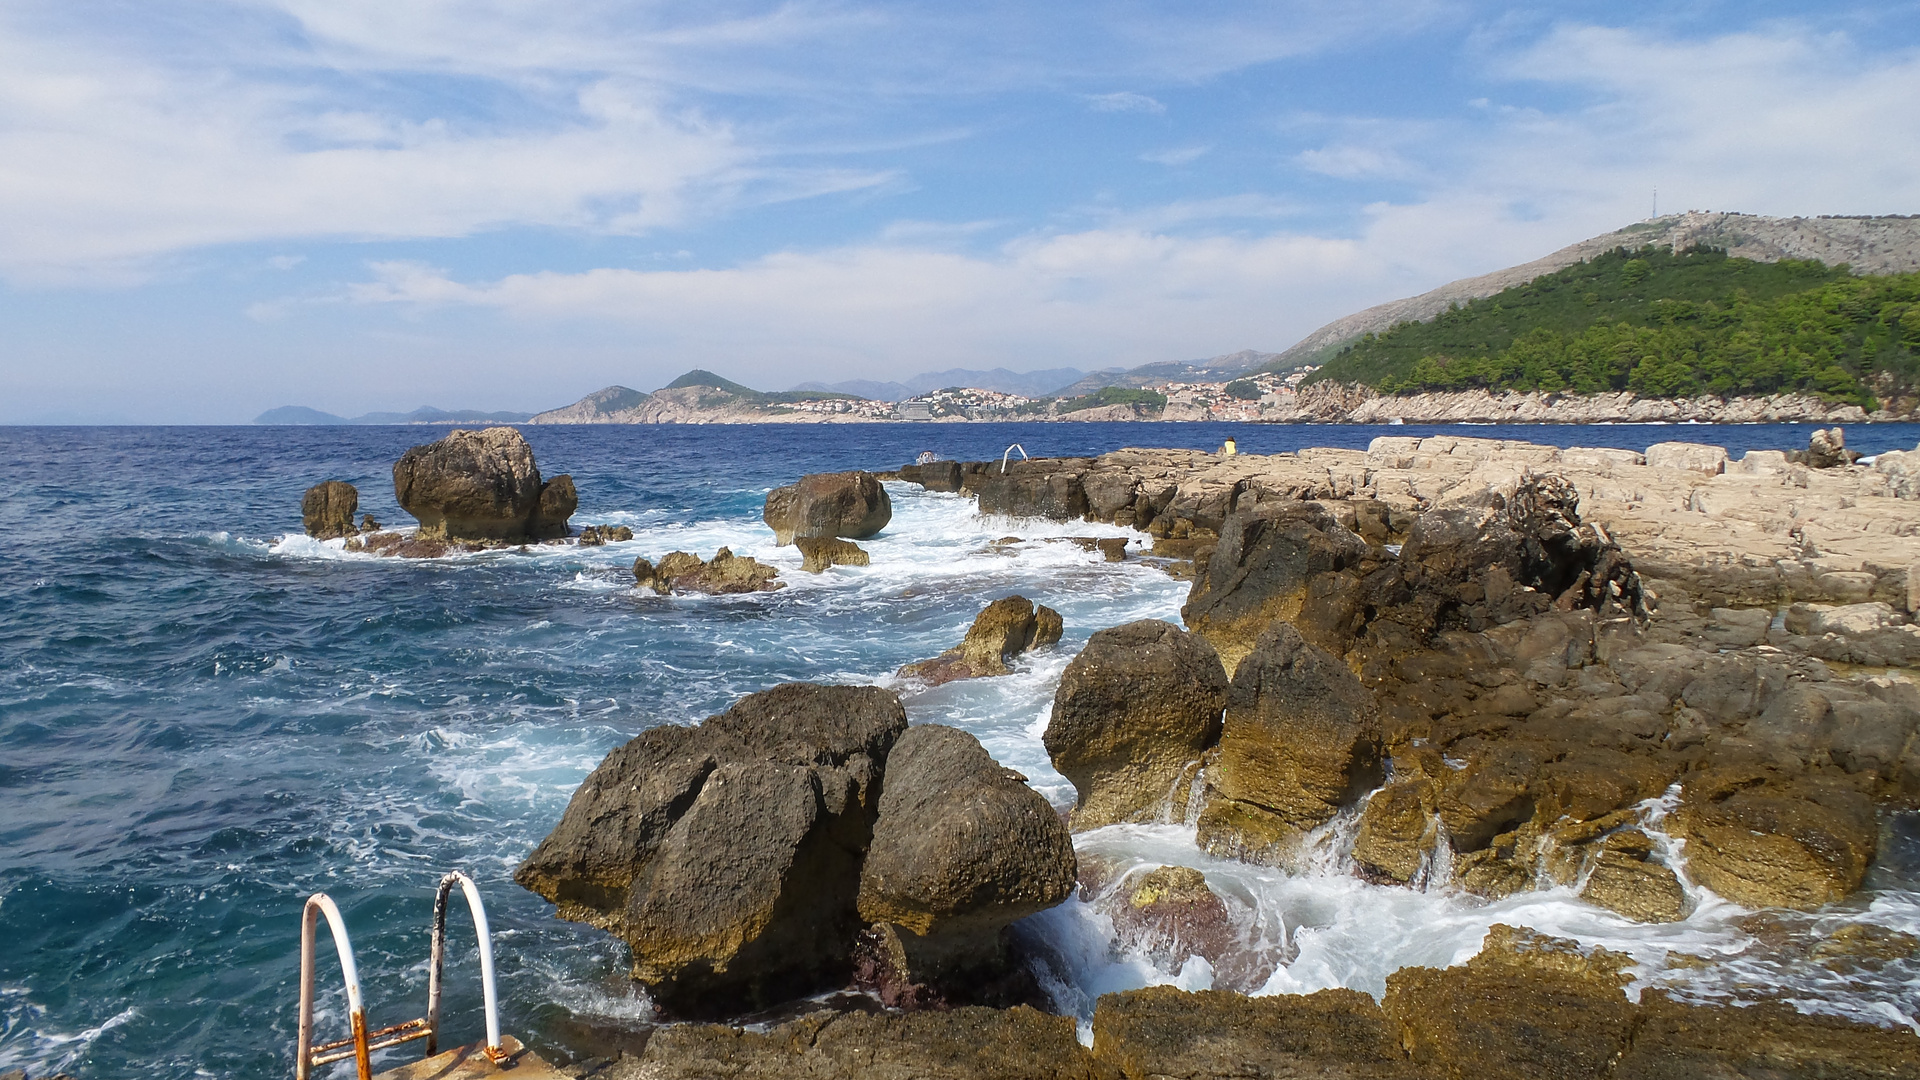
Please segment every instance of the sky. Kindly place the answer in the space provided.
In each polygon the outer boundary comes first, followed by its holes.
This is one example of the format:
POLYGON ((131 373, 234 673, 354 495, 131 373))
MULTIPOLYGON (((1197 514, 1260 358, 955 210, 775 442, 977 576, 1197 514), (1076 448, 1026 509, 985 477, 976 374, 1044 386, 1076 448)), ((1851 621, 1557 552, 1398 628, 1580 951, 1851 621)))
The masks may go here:
POLYGON ((1721 2, 1491 4, 1442 0, 1190 0, 1184 3, 630 2, 623 0, 0 0, 0 423, 244 423, 271 406, 302 404, 345 415, 418 406, 528 411, 558 407, 611 383, 648 391, 697 366, 762 389, 955 368, 1097 368, 1285 348, 1324 323, 1364 307, 1530 259, 1654 214, 1692 208, 1783 215, 1920 213, 1920 4, 1721 2))

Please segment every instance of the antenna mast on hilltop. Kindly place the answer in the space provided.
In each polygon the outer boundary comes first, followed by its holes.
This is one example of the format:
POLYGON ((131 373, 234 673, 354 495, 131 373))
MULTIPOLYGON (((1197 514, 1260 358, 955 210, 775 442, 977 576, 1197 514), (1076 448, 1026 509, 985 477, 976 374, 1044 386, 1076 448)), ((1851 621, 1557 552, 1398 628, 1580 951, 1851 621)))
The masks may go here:
POLYGON ((1658 194, 1657 187, 1653 188, 1652 205, 1652 217, 1657 219, 1658 215, 1658 194))

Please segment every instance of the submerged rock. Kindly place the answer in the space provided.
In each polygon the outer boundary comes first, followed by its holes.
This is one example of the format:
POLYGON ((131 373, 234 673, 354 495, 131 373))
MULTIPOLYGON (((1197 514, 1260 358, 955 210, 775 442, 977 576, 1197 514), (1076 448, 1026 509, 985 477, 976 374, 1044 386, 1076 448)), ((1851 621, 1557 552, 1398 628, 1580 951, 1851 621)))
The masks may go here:
POLYGON ((1076 831, 1122 822, 1156 820, 1164 806, 1183 818, 1199 761, 1219 738, 1228 680, 1217 655, 1205 640, 1161 620, 1143 620, 1096 632, 1062 674, 1043 741, 1056 769, 1075 785, 1078 796, 1072 819, 1076 831))
POLYGON ((873 536, 886 527, 891 518, 891 502, 881 481, 871 472, 855 471, 807 475, 795 484, 774 489, 766 498, 762 518, 775 533, 777 545, 786 546, 799 537, 840 537, 857 540, 873 536))
POLYGON ((1003 933, 1012 922, 1063 902, 1075 888, 1076 864, 1072 841, 1054 809, 1016 773, 998 766, 971 734, 941 725, 920 725, 900 737, 889 755, 872 843, 861 872, 858 899, 860 917, 880 929, 890 982, 931 987, 918 1001, 979 1000, 1010 974, 1003 933))
POLYGON ((854 938, 863 925, 856 903, 862 864, 880 808, 879 780, 889 752, 906 729, 905 711, 892 693, 878 688, 787 684, 743 699, 695 727, 657 726, 612 752, 577 790, 560 822, 516 871, 515 880, 557 905, 558 916, 607 929, 632 947, 633 974, 661 1005, 681 1012, 737 1014, 846 981, 854 938))
POLYGON ((303 527, 308 536, 321 540, 350 536, 356 533, 353 518, 358 506, 358 492, 353 485, 334 480, 328 480, 309 488, 303 496, 302 505, 303 527))
POLYGON ((870 555, 852 541, 831 537, 795 537, 794 542, 803 556, 802 570, 812 573, 820 573, 835 565, 852 566, 870 566, 870 555))
POLYGON ((973 622, 961 644, 933 659, 904 665, 897 673, 902 677, 918 678, 933 686, 960 679, 1009 674, 1008 662, 1023 652, 1058 643, 1064 629, 1060 615, 1051 608, 1036 605, 1023 596, 1010 596, 990 603, 973 622))
POLYGON ((1167 866, 1150 871, 1139 879, 1123 902, 1110 907, 1117 935, 1129 947, 1160 954, 1175 968, 1189 955, 1203 956, 1218 969, 1233 962, 1238 945, 1225 902, 1209 888, 1201 871, 1189 867, 1167 866))
POLYGON ((661 595, 677 593, 728 594, 776 591, 786 587, 786 582, 777 581, 778 569, 751 558, 734 555, 729 548, 722 547, 711 561, 703 561, 691 553, 675 551, 664 557, 657 566, 645 558, 636 559, 633 569, 637 587, 648 588, 661 595))
POLYGON ((520 540, 563 536, 577 501, 570 476, 560 476, 543 483, 529 444, 518 430, 506 426, 477 431, 453 430, 440 441, 408 449, 392 468, 396 497, 402 508, 419 520, 419 539, 472 540, 520 540))

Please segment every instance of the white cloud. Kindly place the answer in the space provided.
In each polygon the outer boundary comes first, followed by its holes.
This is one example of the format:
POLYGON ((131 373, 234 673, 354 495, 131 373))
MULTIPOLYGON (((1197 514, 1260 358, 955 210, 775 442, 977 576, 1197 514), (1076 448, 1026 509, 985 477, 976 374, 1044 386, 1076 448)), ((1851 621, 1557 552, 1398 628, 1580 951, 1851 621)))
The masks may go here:
POLYGON ((1129 91, 1082 95, 1089 108, 1098 112, 1131 112, 1161 114, 1166 112, 1166 106, 1152 97, 1129 91))
POLYGON ((1300 236, 1178 238, 1154 232, 1102 229, 1071 234, 1025 237, 985 255, 881 244, 813 252, 781 252, 728 269, 680 271, 602 269, 579 273, 531 273, 472 283, 418 263, 381 263, 341 300, 419 310, 459 307, 490 309, 527 324, 601 323, 629 327, 645 340, 636 363, 723 364, 730 377, 769 385, 828 370, 840 377, 898 375, 905 365, 950 366, 1018 356, 1045 364, 1127 364, 1290 341, 1313 328, 1323 311, 1342 308, 1366 290, 1393 292, 1391 265, 1370 258, 1365 243, 1300 236))
POLYGON ((1142 161, 1169 166, 1179 166, 1189 164, 1210 152, 1211 146, 1202 145, 1174 148, 1140 154, 1142 161))
POLYGON ((1297 156, 1301 164, 1311 171, 1336 178, 1355 179, 1370 177, 1391 177, 1403 175, 1410 171, 1407 163, 1395 152, 1389 149, 1356 145, 1336 145, 1304 151, 1297 156))

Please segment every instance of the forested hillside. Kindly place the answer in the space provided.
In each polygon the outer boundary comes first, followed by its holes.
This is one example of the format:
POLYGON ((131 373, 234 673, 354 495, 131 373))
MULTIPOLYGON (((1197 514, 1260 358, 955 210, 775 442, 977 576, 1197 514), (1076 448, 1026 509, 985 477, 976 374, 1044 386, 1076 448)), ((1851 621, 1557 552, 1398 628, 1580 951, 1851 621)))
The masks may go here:
POLYGON ((1590 393, 1627 390, 1646 396, 1751 395, 1804 391, 1873 408, 1876 396, 1920 383, 1920 309, 1909 310, 1920 297, 1920 274, 1861 277, 1811 261, 1754 262, 1709 249, 1621 249, 1442 313, 1429 322, 1405 323, 1361 339, 1317 371, 1313 379, 1364 383, 1389 393, 1480 388, 1590 393))

